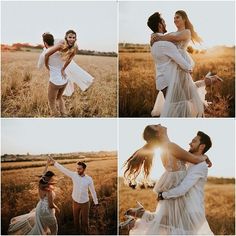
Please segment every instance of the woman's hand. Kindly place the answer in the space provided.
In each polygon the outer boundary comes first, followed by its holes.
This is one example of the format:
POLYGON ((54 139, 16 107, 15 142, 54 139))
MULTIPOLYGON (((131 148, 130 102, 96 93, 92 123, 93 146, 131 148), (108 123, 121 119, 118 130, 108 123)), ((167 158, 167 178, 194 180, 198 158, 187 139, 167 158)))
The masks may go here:
POLYGON ((60 213, 60 208, 59 210, 58 206, 55 205, 55 209, 58 214, 60 213))
POLYGON ((162 36, 156 34, 152 34, 154 35, 151 35, 150 45, 152 46, 155 42, 160 41, 162 36))
POLYGON ((67 76, 64 69, 62 67, 61 72, 61 74, 64 80, 65 79, 66 79, 67 76))

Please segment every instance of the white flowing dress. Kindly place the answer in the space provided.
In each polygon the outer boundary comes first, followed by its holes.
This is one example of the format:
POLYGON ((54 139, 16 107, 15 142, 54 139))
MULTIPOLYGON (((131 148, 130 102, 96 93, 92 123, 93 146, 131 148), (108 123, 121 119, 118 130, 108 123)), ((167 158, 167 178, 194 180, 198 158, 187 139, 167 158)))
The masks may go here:
MULTIPOLYGON (((178 198, 159 201, 155 212, 145 211, 141 219, 138 219, 135 223, 134 227, 130 231, 130 235, 178 235, 209 234, 213 234, 209 227, 207 222, 205 216, 204 206, 199 207, 197 199, 199 198, 199 193, 195 191, 196 192, 191 192, 191 195, 188 193, 184 196, 178 198)), ((179 185, 185 177, 187 173, 186 167, 184 162, 177 159, 169 154, 168 149, 167 145, 161 156, 163 164, 166 170, 154 187, 153 191, 157 193, 160 192, 165 192, 179 185)))
MULTIPOLYGON (((178 66, 176 66, 171 73, 170 83, 167 90, 166 98, 164 98, 163 94, 160 90, 155 101, 154 107, 151 113, 152 116, 171 117, 204 117, 204 105, 208 105, 205 100, 206 90, 204 81, 198 81, 194 83, 193 79, 189 73, 183 70, 178 66)), ((184 58, 188 62, 194 67, 194 63, 187 51, 187 47, 191 39, 190 38, 187 40, 178 42, 176 45, 180 53, 184 58)), ((179 32, 174 32, 175 35, 179 34, 179 32)))
MULTIPOLYGON (((65 90, 64 91, 63 95, 67 96, 71 96, 74 92, 74 84, 78 85, 81 90, 84 91, 88 89, 92 84, 94 79, 94 77, 77 65, 73 59, 67 67, 66 66, 65 72, 67 76, 66 79, 68 82, 65 90)), ((45 54, 47 50, 48 49, 44 49, 39 58, 38 63, 38 68, 42 68, 44 64, 45 58, 45 54)), ((58 64, 56 73, 57 71, 58 76, 61 76, 61 70, 62 66, 59 66, 58 64)), ((60 54, 59 52, 55 52, 52 56, 55 54, 60 54)), ((56 40, 56 42, 59 42, 61 40, 56 40)), ((62 59, 59 60, 62 61, 62 59)), ((61 63, 62 62, 58 63, 61 64, 61 63)))
MULTIPOLYGON (((33 209, 30 213, 18 216, 11 219, 8 231, 9 236, 10 235, 57 235, 58 229, 57 218, 56 220, 55 213, 55 209, 53 208, 54 209, 49 208, 48 199, 47 195, 44 198, 39 201, 35 209, 33 209)), ((53 191, 53 198, 55 198, 55 194, 53 191)))

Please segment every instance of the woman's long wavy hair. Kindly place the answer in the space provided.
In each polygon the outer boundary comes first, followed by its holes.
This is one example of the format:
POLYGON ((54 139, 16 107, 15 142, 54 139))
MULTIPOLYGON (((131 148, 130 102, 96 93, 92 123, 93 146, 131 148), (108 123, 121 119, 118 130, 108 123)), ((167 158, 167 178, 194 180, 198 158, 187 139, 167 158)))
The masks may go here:
POLYGON ((54 172, 50 171, 47 171, 44 175, 40 176, 39 185, 39 189, 41 190, 45 190, 49 187, 50 183, 49 182, 53 176, 55 176, 54 172))
POLYGON ((65 61, 69 59, 71 57, 75 55, 78 51, 78 47, 75 40, 74 46, 73 44, 71 47, 68 43, 67 38, 67 36, 70 34, 75 34, 73 35, 77 36, 76 32, 72 30, 68 30, 65 35, 64 42, 64 43, 61 50, 61 55, 63 60, 65 61))
POLYGON ((186 12, 182 10, 177 10, 175 14, 180 15, 183 19, 185 22, 185 28, 190 30, 191 34, 191 39, 193 43, 197 43, 201 44, 200 43, 204 41, 201 38, 194 29, 194 28, 188 17, 186 12))
POLYGON ((148 143, 138 150, 124 163, 124 167, 125 169, 124 174, 125 182, 130 182, 135 181, 139 175, 143 170, 144 178, 147 179, 150 173, 151 167, 152 169, 153 159, 153 155, 154 157, 153 151, 148 148, 148 144, 153 144, 157 145, 158 143, 157 132, 153 127, 152 125, 148 125, 144 130, 143 135, 144 140, 148 143))

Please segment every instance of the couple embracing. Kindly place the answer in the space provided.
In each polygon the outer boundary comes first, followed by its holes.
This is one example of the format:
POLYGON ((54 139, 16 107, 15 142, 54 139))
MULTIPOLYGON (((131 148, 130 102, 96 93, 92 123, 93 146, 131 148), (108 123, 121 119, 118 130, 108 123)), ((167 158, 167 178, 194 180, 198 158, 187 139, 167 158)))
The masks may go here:
POLYGON ((94 79, 92 76, 76 64, 73 59, 78 52, 78 47, 76 43, 77 37, 77 33, 73 30, 68 30, 65 35, 64 40, 55 40, 53 35, 49 33, 45 33, 42 35, 43 41, 45 47, 39 58, 38 64, 38 68, 42 68, 44 64, 48 70, 50 75, 48 87, 48 101, 50 109, 51 116, 67 116, 67 112, 65 106, 63 95, 67 96, 71 96, 74 91, 74 84, 78 85, 83 92, 90 87, 94 79), (56 108, 58 104, 59 109, 56 108))
POLYGON ((154 191, 157 195, 158 204, 154 213, 147 210, 138 202, 137 208, 131 208, 127 210, 125 214, 127 221, 120 223, 120 229, 129 229, 129 234, 136 235, 210 235, 213 234, 209 226, 205 216, 204 197, 204 186, 207 180, 208 169, 212 164, 208 157, 204 154, 210 149, 212 145, 210 137, 200 130, 190 143, 190 148, 187 152, 178 145, 170 140, 167 133, 167 128, 159 124, 160 125, 150 125, 145 128, 143 133, 143 137, 146 143, 143 147, 138 150, 126 161, 125 166, 124 178, 131 186, 135 185, 137 177, 141 174, 144 174, 146 183, 149 176, 154 156, 154 151, 157 147, 161 149, 160 157, 165 170, 159 181, 157 181, 154 187, 154 191))
POLYGON ((211 71, 203 78, 195 82, 193 81, 192 74, 194 67, 194 62, 187 52, 187 48, 191 40, 194 43, 200 43, 203 41, 196 32, 186 13, 182 10, 175 12, 174 21, 178 31, 167 34, 166 25, 164 20, 158 11, 149 17, 147 24, 153 33, 151 37, 151 53, 155 62, 156 74, 156 89, 159 91, 151 114, 152 116, 171 117, 204 117, 204 106, 208 106, 208 102, 205 99, 206 91, 205 87, 217 82, 221 82, 223 80, 216 75, 211 75, 211 71))

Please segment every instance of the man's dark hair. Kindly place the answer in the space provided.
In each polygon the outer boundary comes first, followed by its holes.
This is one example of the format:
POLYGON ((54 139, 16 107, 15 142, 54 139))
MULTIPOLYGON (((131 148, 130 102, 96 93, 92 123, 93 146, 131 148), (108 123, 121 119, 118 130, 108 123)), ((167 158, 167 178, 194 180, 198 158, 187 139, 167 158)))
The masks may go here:
POLYGON ((150 29, 155 33, 159 32, 158 31, 158 27, 159 23, 163 23, 162 22, 161 14, 158 12, 156 12, 148 18, 148 20, 147 24, 150 29))
POLYGON ((204 132, 200 131, 198 131, 197 136, 201 137, 200 138, 200 144, 205 144, 205 147, 203 151, 203 155, 205 153, 211 148, 212 144, 211 138, 206 134, 204 132))
POLYGON ((83 162, 77 162, 77 165, 79 165, 83 167, 83 169, 86 169, 87 165, 83 162))
POLYGON ((53 46, 54 44, 54 38, 52 34, 48 33, 45 33, 41 36, 43 37, 43 41, 49 45, 47 46, 53 46))

